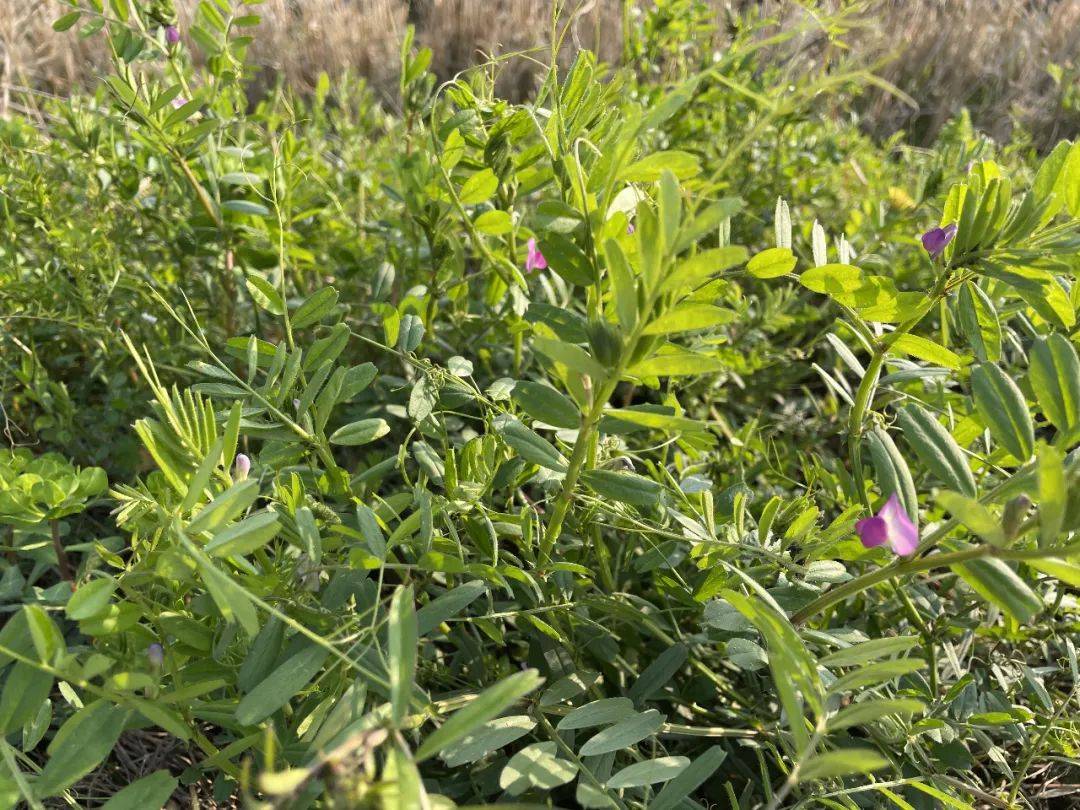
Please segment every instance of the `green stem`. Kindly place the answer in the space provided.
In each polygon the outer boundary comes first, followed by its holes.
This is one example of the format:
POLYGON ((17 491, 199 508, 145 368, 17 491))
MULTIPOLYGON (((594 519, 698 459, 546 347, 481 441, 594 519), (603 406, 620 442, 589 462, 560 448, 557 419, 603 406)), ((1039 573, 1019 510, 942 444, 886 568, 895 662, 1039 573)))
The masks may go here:
POLYGON ((1080 551, 1080 542, 1057 548, 1009 550, 985 545, 905 560, 867 573, 831 590, 790 617, 793 625, 798 625, 831 606, 889 579, 942 567, 952 566, 985 557, 992 557, 1009 561, 1021 561, 1051 557, 1067 557, 1080 551))
MULTIPOLYGON (((542 567, 548 562, 555 543, 561 533, 571 499, 594 437, 595 430, 603 414, 603 409, 613 393, 621 375, 622 363, 619 367, 604 383, 594 396, 592 406, 582 422, 571 455, 562 487, 557 496, 541 542, 539 563, 542 567)), ((624 355, 631 353, 624 350, 624 355)))

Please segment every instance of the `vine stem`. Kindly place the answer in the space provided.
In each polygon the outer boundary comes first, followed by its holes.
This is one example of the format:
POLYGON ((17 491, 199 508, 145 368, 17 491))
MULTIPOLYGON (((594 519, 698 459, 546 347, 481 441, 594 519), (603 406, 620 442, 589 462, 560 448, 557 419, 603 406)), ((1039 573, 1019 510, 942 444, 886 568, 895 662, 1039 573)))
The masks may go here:
POLYGON ((988 544, 950 552, 945 552, 898 562, 863 575, 831 590, 792 616, 791 621, 793 625, 799 625, 818 613, 843 600, 889 579, 942 567, 955 565, 986 557, 991 557, 1009 561, 1021 561, 1054 557, 1066 557, 1080 552, 1080 542, 1057 548, 1029 549, 1003 549, 988 544))
POLYGON ((621 363, 620 368, 605 381, 594 397, 592 406, 582 422, 570 458, 562 487, 557 496, 541 542, 539 562, 541 566, 546 565, 556 542, 561 532, 572 496, 591 446, 596 428, 603 414, 603 409, 616 387, 621 376, 621 363))
POLYGON ((61 577, 70 583, 74 586, 75 579, 70 562, 62 543, 60 535, 59 524, 57 520, 50 520, 50 527, 53 548, 56 556, 61 577))
POLYGON ((851 472, 860 499, 869 513, 872 509, 862 473, 862 445, 861 440, 864 422, 889 350, 894 343, 917 326, 944 294, 949 276, 949 272, 942 272, 929 296, 929 303, 923 310, 897 327, 893 332, 882 338, 875 348, 873 354, 860 383, 849 416, 847 439, 851 464, 851 472))

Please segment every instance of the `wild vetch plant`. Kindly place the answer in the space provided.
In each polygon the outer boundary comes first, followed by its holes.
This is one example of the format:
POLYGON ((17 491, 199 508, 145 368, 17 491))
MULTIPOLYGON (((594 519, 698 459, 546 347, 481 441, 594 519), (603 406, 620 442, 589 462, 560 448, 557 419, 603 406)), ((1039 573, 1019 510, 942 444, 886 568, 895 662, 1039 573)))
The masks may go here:
MULTIPOLYGON (((0 285, 5 454, 0 462, 0 525, 6 526, 0 585, 0 802, 5 806, 449 807, 487 805, 638 808, 1051 807, 1077 785, 1077 591, 1080 579, 1080 367, 1077 351, 1080 145, 1064 141, 1043 157, 979 137, 961 115, 932 152, 876 142, 820 111, 874 79, 858 64, 793 78, 761 61, 762 44, 800 35, 741 20, 730 52, 705 54, 680 32, 701 22, 701 4, 672 1, 626 17, 626 53, 649 55, 636 70, 611 72, 584 52, 565 73, 550 68, 530 103, 512 105, 493 92, 500 61, 440 83, 408 33, 401 49, 400 108, 381 109, 354 80, 321 79, 311 99, 281 87, 252 102, 245 49, 257 32, 256 4, 211 0, 182 28, 168 4, 74 2, 54 27, 107 38, 113 66, 95 97, 51 102, 44 131, 16 119, 1 126, 4 233, 0 285)), ((556 45, 572 31, 572 11, 551 21, 556 45)), ((840 38, 845 18, 822 15, 821 24, 840 38)))

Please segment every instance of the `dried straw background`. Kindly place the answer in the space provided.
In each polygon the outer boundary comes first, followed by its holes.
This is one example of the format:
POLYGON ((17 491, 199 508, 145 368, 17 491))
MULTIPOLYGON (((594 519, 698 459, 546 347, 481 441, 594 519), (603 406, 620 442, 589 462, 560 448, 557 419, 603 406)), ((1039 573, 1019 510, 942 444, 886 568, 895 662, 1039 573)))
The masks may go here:
MULTIPOLYGON (((1062 112, 1062 92, 1046 72, 1050 62, 1072 67, 1074 82, 1080 65, 1080 0, 870 0, 857 28, 846 36, 855 57, 873 65, 889 59, 877 72, 919 102, 917 111, 876 90, 861 102, 869 127, 882 135, 917 122, 919 133, 928 134, 963 106, 969 105, 977 124, 998 138, 1007 138, 1014 115, 1043 143, 1077 134, 1079 111, 1062 112)), ((365 77, 381 98, 392 100, 397 81, 397 48, 408 21, 416 24, 418 41, 434 48, 434 70, 444 78, 480 60, 483 54, 502 54, 535 47, 541 60, 550 35, 548 20, 552 0, 268 0, 256 9, 263 17, 252 54, 268 76, 279 75, 295 87, 307 89, 322 70, 336 75, 347 69, 365 77)), ((0 92, 42 91, 62 94, 74 85, 91 85, 102 64, 101 37, 81 42, 73 33, 55 34, 49 25, 63 10, 58 0, 0 0, 0 92)), ((605 61, 618 61, 621 47, 621 22, 625 4, 643 6, 648 0, 569 0, 563 4, 578 10, 567 58, 576 46, 596 49, 605 61)), ((733 5, 792 20, 805 14, 791 0, 711 0, 722 33, 725 12, 733 5)), ((528 95, 535 83, 536 65, 520 58, 501 66, 500 90, 518 98, 528 95)), ((812 59, 820 49, 803 37, 800 52, 784 54, 785 58, 812 59)), ((176 0, 183 21, 196 0, 176 0)))

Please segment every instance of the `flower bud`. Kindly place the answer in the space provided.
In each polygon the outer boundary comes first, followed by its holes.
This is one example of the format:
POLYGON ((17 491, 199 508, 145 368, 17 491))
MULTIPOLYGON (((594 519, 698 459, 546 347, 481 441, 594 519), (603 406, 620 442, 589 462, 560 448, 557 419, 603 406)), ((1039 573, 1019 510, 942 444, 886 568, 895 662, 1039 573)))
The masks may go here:
POLYGON ((246 454, 240 453, 235 458, 234 466, 235 478, 239 481, 246 480, 250 471, 251 463, 250 459, 246 454))
POLYGON ((168 43, 174 45, 178 43, 180 39, 180 33, 178 29, 175 25, 170 25, 165 28, 165 38, 168 43))
POLYGON ((164 651, 162 645, 157 643, 151 643, 147 649, 147 657, 151 665, 154 669, 158 669, 162 667, 164 662, 164 651))

